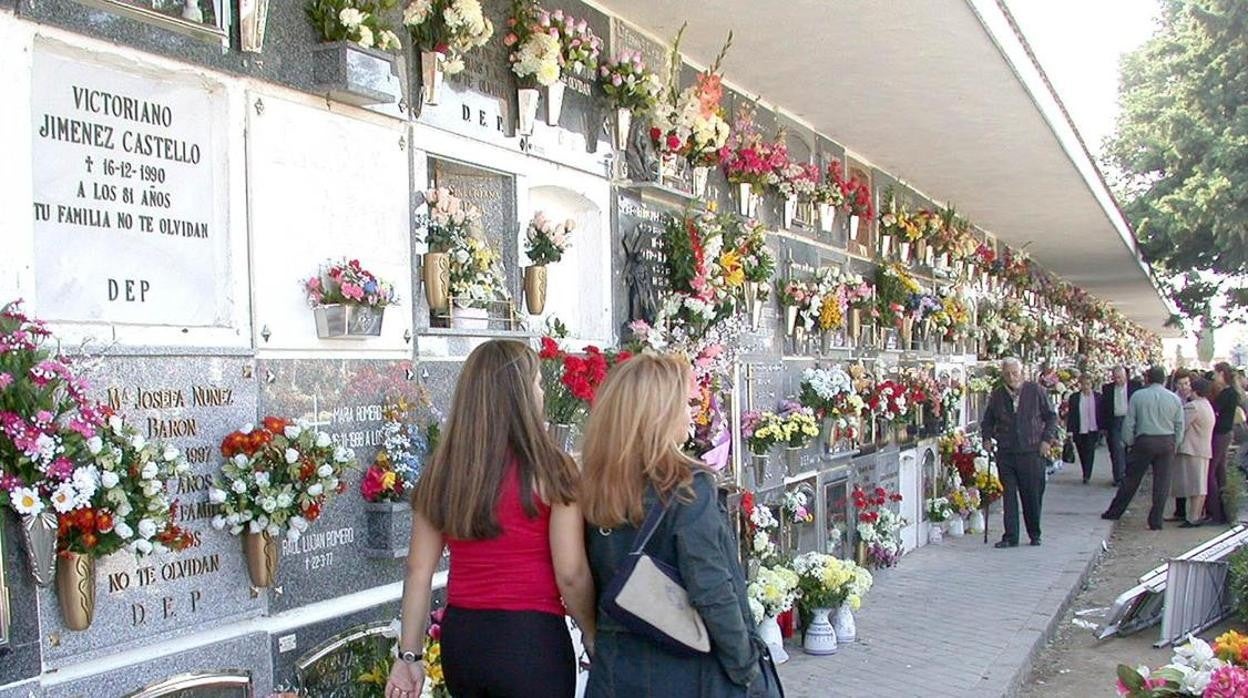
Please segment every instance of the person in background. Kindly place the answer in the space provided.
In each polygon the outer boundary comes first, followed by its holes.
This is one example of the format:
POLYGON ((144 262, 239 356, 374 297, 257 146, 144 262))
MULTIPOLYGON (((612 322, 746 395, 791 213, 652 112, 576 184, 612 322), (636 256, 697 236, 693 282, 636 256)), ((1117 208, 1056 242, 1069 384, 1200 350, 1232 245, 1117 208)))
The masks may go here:
POLYGON ((1205 497, 1207 493, 1209 461, 1212 455, 1212 431, 1215 419, 1213 409, 1208 399, 1212 394, 1212 383, 1200 377, 1192 378, 1185 374, 1176 380, 1176 387, 1179 397, 1184 400, 1184 427, 1183 436, 1178 446, 1174 473, 1171 483, 1171 496, 1186 499, 1185 514, 1181 528, 1188 528, 1202 525, 1205 497))
POLYGON ((577 668, 564 610, 579 624, 586 649, 592 656, 595 636, 594 589, 585 553, 583 520, 577 502, 579 475, 574 461, 558 448, 543 425, 543 402, 538 357, 529 346, 515 341, 491 340, 475 348, 464 363, 443 435, 412 495, 413 526, 401 605, 401 630, 398 651, 385 691, 385 698, 418 698, 425 679, 421 656, 430 608, 431 581, 444 546, 450 549, 447 606, 441 628, 442 665, 449 693, 457 698, 496 696, 574 697, 577 668))
POLYGON ((1128 380, 1126 367, 1118 366, 1113 369, 1110 383, 1105 384, 1102 388, 1100 424, 1106 432, 1106 439, 1111 462, 1112 482, 1115 487, 1119 486, 1123 480, 1126 464, 1125 444, 1123 440, 1123 426, 1130 398, 1140 387, 1139 383, 1128 380))
POLYGON ((688 398, 693 377, 688 362, 678 356, 642 354, 611 370, 595 401, 585 431, 580 498, 588 525, 588 556, 597 589, 607 588, 634 548, 636 533, 654 506, 667 507, 644 552, 680 571, 690 602, 704 621, 712 647, 708 655, 680 656, 665 649, 652 640, 625 627, 598 607, 596 652, 589 671, 586 697, 697 696, 708 698, 763 695, 760 646, 735 541, 717 494, 714 475, 681 451, 691 425, 688 398))
POLYGON ((1088 484, 1093 473, 1095 454, 1102 428, 1099 421, 1101 413, 1101 398, 1094 390, 1090 374, 1082 373, 1079 379, 1079 390, 1071 394, 1068 400, 1067 421, 1067 430, 1073 439, 1081 466, 1084 484, 1088 484))
POLYGON ((1224 361, 1214 365, 1215 381, 1215 393, 1213 404, 1216 417, 1212 438, 1212 456, 1209 469, 1208 496, 1206 500, 1206 510, 1211 523, 1219 525, 1228 523, 1230 518, 1222 500, 1222 491, 1226 484, 1226 469, 1236 409, 1240 407, 1241 400, 1234 368, 1224 361))
POLYGON ((1131 396, 1123 428, 1123 441, 1131 448, 1124 479, 1108 509, 1102 514, 1101 519, 1116 520, 1120 518, 1135 495, 1145 473, 1151 468, 1153 475, 1152 505, 1148 517, 1149 530, 1161 530, 1163 526, 1163 514, 1170 489, 1171 473, 1177 446, 1182 440, 1184 431, 1183 406, 1178 396, 1164 388, 1166 373, 1163 367, 1154 366, 1145 374, 1150 385, 1131 396))
MULTIPOLYGON (((1186 415, 1187 406, 1192 396, 1191 387, 1191 379, 1199 377, 1200 373, 1177 367, 1170 375, 1166 383, 1166 389, 1177 394, 1184 405, 1186 415), (1184 378, 1188 379, 1187 382, 1180 382, 1184 378)), ((1188 497, 1175 494, 1173 516, 1163 519, 1169 522, 1184 522, 1188 520, 1187 513, 1187 508, 1188 497)), ((1172 490, 1176 489, 1173 481, 1178 477, 1179 455, 1176 451, 1175 471, 1172 475, 1172 490)), ((1196 520, 1203 520, 1205 514, 1203 510, 1193 515, 1196 520)))
POLYGON ((1236 373, 1239 384, 1239 391, 1241 403, 1234 420, 1233 431, 1233 441, 1238 452, 1239 460, 1239 467, 1244 476, 1248 478, 1248 377, 1246 377, 1243 369, 1238 369, 1236 373))
POLYGON ((1056 440, 1057 415, 1045 390, 1035 382, 1024 380, 1022 362, 1012 357, 1001 362, 1003 384, 992 391, 980 425, 983 438, 995 440, 998 467, 1004 488, 1004 535, 997 548, 1017 547, 1019 543, 1018 514, 1020 499, 1024 521, 1032 546, 1041 545, 1041 513, 1045 482, 1045 470, 1056 440))

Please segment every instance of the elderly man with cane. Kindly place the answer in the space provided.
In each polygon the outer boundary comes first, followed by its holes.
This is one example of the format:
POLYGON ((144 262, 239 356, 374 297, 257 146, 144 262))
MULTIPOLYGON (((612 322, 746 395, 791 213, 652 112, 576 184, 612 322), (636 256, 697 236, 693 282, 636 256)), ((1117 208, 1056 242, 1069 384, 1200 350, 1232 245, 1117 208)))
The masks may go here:
POLYGON ((998 466, 1004 489, 1004 535, 997 548, 1017 547, 1019 543, 1018 511, 1021 499, 1023 518, 1032 546, 1041 545, 1041 512, 1045 481, 1045 468, 1056 440, 1057 414, 1045 390, 1035 382, 1023 380, 1023 365, 1017 358, 1006 358, 1001 363, 1003 384, 993 390, 980 425, 983 437, 995 440, 998 466))

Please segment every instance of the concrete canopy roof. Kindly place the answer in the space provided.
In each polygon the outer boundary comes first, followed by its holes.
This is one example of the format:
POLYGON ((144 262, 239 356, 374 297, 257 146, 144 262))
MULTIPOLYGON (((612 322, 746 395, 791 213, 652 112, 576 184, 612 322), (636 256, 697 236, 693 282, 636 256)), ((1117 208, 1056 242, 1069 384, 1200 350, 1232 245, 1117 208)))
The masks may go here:
POLYGON ((999 0, 781 0, 595 0, 598 5, 665 42, 688 20, 681 51, 693 62, 704 66, 716 55, 728 30, 735 30, 734 44, 723 66, 726 81, 746 93, 758 95, 934 200, 951 203, 972 221, 1016 249, 1025 248, 1041 265, 1117 307, 1129 318, 1159 333, 1171 313, 1138 253, 1130 229, 1089 154, 999 0))

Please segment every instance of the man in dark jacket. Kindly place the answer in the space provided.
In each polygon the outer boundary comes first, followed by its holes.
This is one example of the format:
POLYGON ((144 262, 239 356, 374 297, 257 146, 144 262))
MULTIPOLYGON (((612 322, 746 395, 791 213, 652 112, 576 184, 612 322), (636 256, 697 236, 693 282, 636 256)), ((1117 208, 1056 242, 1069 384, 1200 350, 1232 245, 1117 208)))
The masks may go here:
POLYGON ((1095 453, 1102 428, 1100 424, 1101 414, 1101 397, 1093 390, 1092 377, 1085 372, 1079 379, 1080 388, 1069 396, 1066 422, 1068 431, 1074 443, 1082 469, 1083 483, 1088 484, 1093 471, 1095 453))
POLYGON ((1107 511, 1101 515, 1103 519, 1116 520, 1120 518, 1133 498, 1146 472, 1153 470, 1152 505, 1148 518, 1149 530, 1161 530, 1165 500, 1169 497, 1171 472, 1177 445, 1182 442, 1185 425, 1182 402, 1178 396, 1164 388, 1166 374, 1164 368, 1156 365, 1147 372, 1148 386, 1131 397, 1130 406, 1123 430, 1123 439, 1132 448, 1125 477, 1107 511))
POLYGON ((1033 381, 1024 381, 1022 363, 1014 358, 1006 358, 1001 363, 1003 384, 992 391, 981 424, 983 438, 995 440, 998 467, 1004 488, 1004 536, 995 546, 999 548, 1017 547, 1019 543, 1018 514, 1020 499, 1025 524, 1032 546, 1041 544, 1040 518, 1045 482, 1045 469, 1056 439, 1057 415, 1045 390, 1033 381))
POLYGON ((1129 380, 1125 367, 1119 366, 1112 370, 1112 381, 1102 386, 1100 425, 1106 431, 1107 443, 1111 461, 1113 482, 1114 487, 1120 486, 1124 476, 1126 464, 1125 444, 1122 431, 1130 396, 1143 386, 1137 381, 1129 380))

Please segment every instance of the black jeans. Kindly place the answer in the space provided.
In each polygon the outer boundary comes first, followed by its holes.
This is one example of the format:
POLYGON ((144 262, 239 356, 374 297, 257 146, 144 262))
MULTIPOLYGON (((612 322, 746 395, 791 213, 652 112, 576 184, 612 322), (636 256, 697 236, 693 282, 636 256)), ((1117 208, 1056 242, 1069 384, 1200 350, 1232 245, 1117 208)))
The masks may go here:
POLYGON ((1133 499, 1145 473, 1151 468, 1153 473, 1152 494, 1152 503, 1148 517, 1149 527, 1155 529, 1162 528, 1165 505, 1169 496, 1171 475, 1176 448, 1174 435, 1142 435, 1137 437, 1129 455, 1125 477, 1106 513, 1119 518, 1133 499))
POLYGON ((1099 438, 1099 432, 1089 432, 1074 435, 1074 442, 1082 470, 1083 479, 1088 480, 1092 475, 1093 471, 1096 448, 1099 438))
POLYGON ((998 466, 1004 489, 1004 542, 1019 543, 1019 504, 1021 500, 1023 518, 1029 536, 1033 541, 1041 538, 1040 518, 1045 484, 1046 461, 1037 453, 1013 453, 1003 452, 998 455, 998 466))
POLYGON ((538 696, 554 698, 572 698, 575 694, 577 670, 569 630, 563 617, 544 612, 479 610, 448 607, 442 626, 441 644, 443 666, 447 686, 454 698, 528 698, 538 696))
POLYGON ((1107 445, 1111 461, 1112 475, 1113 481, 1116 485, 1121 483, 1125 475, 1126 464, 1125 445, 1122 438, 1122 433, 1125 417, 1111 417, 1107 431, 1107 445))

